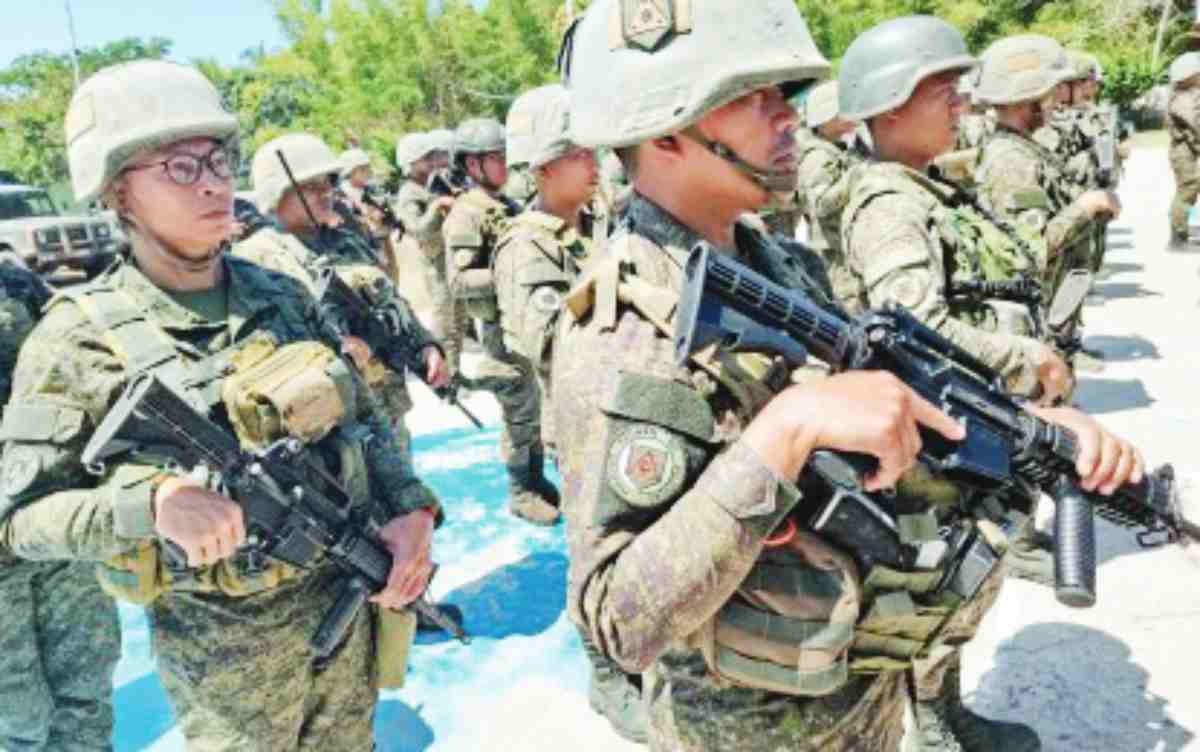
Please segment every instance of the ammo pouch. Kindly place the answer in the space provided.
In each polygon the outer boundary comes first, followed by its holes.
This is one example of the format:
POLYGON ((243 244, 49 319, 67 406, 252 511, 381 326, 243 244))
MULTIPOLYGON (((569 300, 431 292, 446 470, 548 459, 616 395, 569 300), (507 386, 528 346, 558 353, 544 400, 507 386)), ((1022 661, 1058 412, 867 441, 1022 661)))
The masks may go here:
MULTIPOLYGON (((499 320, 499 308, 490 269, 485 268, 469 268, 459 272, 456 287, 456 297, 463 301, 464 309, 469 316, 487 322, 495 322, 499 320)), ((467 253, 467 251, 457 251, 456 253, 467 253)))
POLYGON ((417 617, 411 609, 397 611, 372 605, 371 610, 373 618, 375 649, 375 668, 379 689, 398 689, 404 686, 407 673, 410 652, 417 630, 417 617))
POLYGON ((97 579, 102 589, 113 598, 144 606, 148 605, 166 592, 217 593, 236 598, 245 597, 274 588, 298 577, 300 570, 277 560, 263 561, 258 555, 248 552, 241 552, 212 566, 179 570, 172 569, 161 554, 160 542, 146 539, 134 549, 97 565, 97 579), (256 557, 261 561, 255 562, 251 560, 256 557))
POLYGON ((293 343, 278 348, 268 338, 254 338, 230 361, 233 372, 222 384, 222 396, 230 422, 244 447, 262 447, 277 439, 290 436, 308 444, 321 439, 353 412, 355 401, 353 378, 346 366, 332 350, 320 343, 309 341, 293 343))
POLYGON ((735 685, 800 696, 824 696, 839 690, 849 679, 848 653, 854 640, 854 625, 858 618, 863 593, 854 561, 810 533, 799 532, 786 544, 764 552, 735 595, 694 637, 712 674, 735 685))

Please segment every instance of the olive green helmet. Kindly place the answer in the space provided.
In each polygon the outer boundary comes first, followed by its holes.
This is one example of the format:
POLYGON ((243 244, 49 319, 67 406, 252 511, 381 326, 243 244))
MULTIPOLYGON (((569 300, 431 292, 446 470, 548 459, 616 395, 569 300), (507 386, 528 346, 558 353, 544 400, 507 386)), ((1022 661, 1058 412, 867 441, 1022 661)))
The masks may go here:
POLYGON ((414 132, 402 136, 397 142, 395 152, 395 160, 398 167, 402 170, 408 170, 412 164, 434 151, 433 147, 432 133, 414 132))
POLYGON ((507 147, 506 157, 508 167, 536 169, 570 152, 575 146, 569 136, 569 97, 565 88, 558 83, 534 89, 523 94, 514 102, 507 116, 505 127, 507 147))
POLYGON ((989 46, 981 57, 981 67, 975 95, 976 102, 987 105, 1008 105, 1041 99, 1052 92, 1056 86, 1071 75, 1072 69, 1065 50, 1058 42, 1046 36, 1034 34, 1024 34, 1001 39, 989 46))
POLYGON ((502 153, 505 149, 505 135, 504 126, 494 119, 484 118, 476 118, 462 122, 454 133, 453 150, 454 159, 458 160, 465 156, 492 153, 502 153))
POLYGON ((360 167, 369 167, 371 164, 370 156, 364 150, 357 148, 353 148, 343 152, 339 157, 342 167, 339 175, 344 179, 348 177, 354 170, 360 167))
POLYGON ((830 80, 819 84, 810 91, 805 99, 804 107, 805 111, 805 122, 808 128, 817 128, 839 117, 839 97, 838 84, 836 80, 830 80))
POLYGON ((225 141, 236 135, 239 126, 236 117, 227 111, 215 86, 194 67, 156 60, 139 60, 103 68, 82 83, 72 98, 65 117, 65 141, 74 194, 78 202, 89 202, 100 196, 111 181, 137 152, 159 148, 181 140, 205 137, 225 141))
POLYGON ((843 57, 838 77, 841 115, 847 119, 862 121, 893 110, 906 103, 919 83, 930 76, 949 71, 966 71, 974 67, 977 61, 969 53, 961 33, 947 22, 935 17, 918 15, 892 19, 869 29, 854 40, 843 57))
POLYGON ((1200 74, 1200 52, 1188 52, 1177 58, 1171 65, 1168 70, 1168 74, 1169 80, 1172 85, 1176 85, 1186 81, 1199 74, 1200 74))
POLYGON ((341 172, 342 163, 330 147, 319 137, 306 133, 292 133, 275 138, 258 149, 253 158, 251 169, 251 178, 259 210, 266 215, 276 211, 280 201, 292 184, 279 156, 281 152, 297 184, 303 184, 321 176, 337 177, 341 172))
POLYGON ((764 87, 780 86, 788 98, 813 81, 826 77, 831 66, 817 49, 793 0, 758 0, 752 3, 704 0, 596 0, 566 39, 562 56, 564 81, 571 95, 571 140, 585 147, 627 147, 682 131, 762 185, 779 177, 782 190, 789 177, 763 173, 744 163, 725 146, 710 142, 692 128, 706 113, 764 87))

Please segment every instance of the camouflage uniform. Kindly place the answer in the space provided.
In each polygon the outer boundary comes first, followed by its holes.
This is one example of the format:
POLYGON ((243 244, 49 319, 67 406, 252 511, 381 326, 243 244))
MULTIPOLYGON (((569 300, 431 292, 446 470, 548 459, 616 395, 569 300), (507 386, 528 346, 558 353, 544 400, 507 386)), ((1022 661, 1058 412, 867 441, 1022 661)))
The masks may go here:
MULTIPOLYGON (((112 677, 120 652, 120 632, 115 604, 100 588, 91 564, 71 561, 20 561, 0 547, 0 598, 5 604, 0 626, 0 750, 56 750, 77 751, 110 749, 113 723, 112 677)), ((0 265, 0 333, 4 341, 0 363, 0 401, 8 403, 18 351, 51 293, 34 274, 7 263, 0 265)))
MULTIPOLYGON (((652 750, 889 750, 899 743, 904 700, 902 673, 851 677, 840 688, 818 697, 802 697, 732 685, 713 676, 698 645, 712 619, 759 559, 764 538, 798 498, 737 436, 773 392, 757 381, 728 391, 699 368, 675 366, 670 331, 673 304, 682 286, 682 257, 701 238, 636 193, 623 228, 592 263, 568 301, 556 343, 553 388, 557 424, 575 428, 560 437, 560 465, 564 478, 571 564, 568 603, 571 617, 597 646, 632 672, 648 668, 644 678, 651 719, 652 750), (641 292, 633 305, 615 299, 616 283, 641 292)), ((830 291, 819 259, 799 247, 786 256, 796 273, 791 282, 826 300, 830 291)), ((736 253, 767 240, 741 226, 736 253)), ((772 245, 769 253, 790 253, 772 245)))
POLYGON ((1170 137, 1169 158, 1175 179, 1176 189, 1171 206, 1170 215, 1172 234, 1177 239, 1186 240, 1188 235, 1188 214, 1200 193, 1200 109, 1200 87, 1181 88, 1177 86, 1172 89, 1167 108, 1167 126, 1170 137))
POLYGON ((840 142, 833 143, 819 136, 801 141, 798 153, 799 176, 797 189, 804 198, 805 213, 809 229, 808 245, 822 256, 828 266, 835 298, 844 307, 851 308, 858 299, 858 285, 849 272, 842 248, 841 230, 842 214, 848 200, 853 165, 861 159, 861 153, 840 142))
POLYGON ((464 335, 470 324, 462 302, 453 298, 448 285, 445 246, 442 230, 445 214, 433 205, 437 197, 415 181, 407 178, 402 185, 395 199, 394 210, 407 229, 401 246, 417 252, 403 255, 420 258, 427 290, 431 300, 433 333, 445 349, 447 362, 452 375, 458 373, 464 335))
POLYGON ((990 110, 983 112, 969 112, 963 115, 959 121, 956 149, 961 150, 979 148, 991 133, 995 132, 996 122, 994 111, 990 110))
MULTIPOLYGON (((265 333, 281 344, 320 338, 305 315, 312 298, 295 280, 229 256, 224 263, 227 318, 212 321, 157 287, 131 263, 121 264, 88 285, 58 299, 29 338, 17 368, 13 400, 6 415, 3 472, 13 513, 1 530, 4 544, 23 557, 108 561, 156 540, 150 502, 159 468, 129 462, 113 466, 98 480, 80 465, 80 451, 134 373, 153 372, 180 391, 195 394, 220 385, 230 353, 257 333, 265 333)), ((274 586, 250 587, 240 596, 188 588, 189 579, 156 598, 148 609, 161 676, 190 747, 209 750, 370 749, 376 690, 372 629, 365 611, 357 616, 344 643, 326 660, 314 660, 307 642, 339 594, 340 570, 322 562, 311 569, 292 573, 274 586)), ((372 437, 361 446, 371 486, 366 497, 355 494, 355 507, 383 522, 420 507, 436 508, 436 501, 397 457, 389 431, 371 418, 367 401, 360 400, 354 410, 372 437)), ((252 572, 241 553, 225 564, 225 571, 252 572)), ((216 568, 200 567, 195 581, 216 568)))

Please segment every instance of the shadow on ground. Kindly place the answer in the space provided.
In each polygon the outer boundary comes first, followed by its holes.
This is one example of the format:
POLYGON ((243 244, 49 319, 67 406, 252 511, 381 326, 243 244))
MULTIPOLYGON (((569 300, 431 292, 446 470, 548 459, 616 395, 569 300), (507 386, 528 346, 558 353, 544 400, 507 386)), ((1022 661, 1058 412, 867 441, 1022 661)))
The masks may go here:
POLYGON ((1137 282, 1103 282, 1095 285, 1089 298, 1097 298, 1103 300, 1113 300, 1137 298, 1161 297, 1161 293, 1147 289, 1137 282))
POLYGON ((1144 383, 1139 379, 1113 379, 1081 377, 1074 395, 1074 401, 1090 414, 1103 414, 1147 407, 1156 401, 1147 393, 1144 383))
MULTIPOLYGON (((473 638, 501 639, 515 635, 531 636, 545 631, 558 619, 565 607, 567 560, 562 553, 545 551, 531 554, 523 559, 491 571, 487 575, 447 593, 440 601, 458 605, 463 610, 463 626, 473 638)), ((437 644, 451 638, 443 632, 422 632, 417 639, 418 644, 437 644)))
POLYGON ((1126 362, 1144 360, 1160 360, 1161 356, 1156 345, 1151 341, 1138 335, 1124 336, 1099 335, 1087 337, 1084 344, 1091 349, 1096 349, 1103 352, 1105 362, 1126 362))
POLYGON ((114 737, 114 749, 120 752, 146 749, 171 729, 175 722, 172 710, 156 671, 117 687, 114 693, 114 706, 120 710, 115 714, 114 737))
POLYGON ((376 749, 380 752, 423 752, 431 746, 435 739, 434 731, 421 716, 424 705, 419 705, 414 708, 399 700, 389 699, 380 702, 377 707, 375 721, 376 749))
POLYGON ((1132 661, 1129 646, 1105 632, 1086 626, 1062 623, 1045 623, 1028 626, 998 646, 994 668, 981 677, 976 690, 969 700, 976 711, 985 715, 1026 722, 1036 727, 1046 752, 1131 752, 1138 750, 1181 752, 1196 736, 1171 718, 1167 700, 1147 691, 1149 675, 1146 669, 1132 661))

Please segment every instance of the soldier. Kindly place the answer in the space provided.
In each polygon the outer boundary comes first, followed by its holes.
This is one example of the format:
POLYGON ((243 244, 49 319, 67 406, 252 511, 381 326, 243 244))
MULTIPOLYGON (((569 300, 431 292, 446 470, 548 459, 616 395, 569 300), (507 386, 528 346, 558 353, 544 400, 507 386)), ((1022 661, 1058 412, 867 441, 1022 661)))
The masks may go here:
POLYGON ((454 167, 470 178, 471 188, 457 197, 443 225, 450 289, 457 299, 464 301, 468 314, 473 318, 484 353, 477 376, 471 380, 473 386, 493 392, 501 408, 504 423, 500 451, 508 471, 511 513, 534 524, 551 525, 559 519, 559 492, 544 474, 544 449, 541 438, 541 403, 536 374, 530 362, 510 351, 504 343, 491 268, 496 243, 507 221, 517 214, 520 208, 499 192, 507 179, 504 127, 495 120, 477 119, 462 123, 455 134, 454 167))
POLYGON ((1174 61, 1169 70, 1169 80, 1172 87, 1167 109, 1167 125, 1170 138, 1169 157, 1175 179, 1176 191, 1171 205, 1170 216, 1172 243, 1185 245, 1188 240, 1188 215, 1200 193, 1200 104, 1200 52, 1188 52, 1174 61))
POLYGON ((341 166, 336 183, 334 209, 348 229, 352 230, 362 237, 379 257, 378 263, 391 280, 395 280, 398 272, 396 249, 392 234, 401 228, 391 225, 382 208, 382 191, 372 183, 373 173, 369 155, 361 149, 353 148, 342 153, 339 158, 341 166))
MULTIPOLYGON (((1097 189, 1082 190, 1065 175, 1060 159, 1032 139, 1032 134, 1046 123, 1057 105, 1057 88, 1070 67, 1064 50, 1054 40, 1038 35, 1021 35, 997 41, 986 50, 976 95, 982 102, 993 106, 997 113, 997 130, 983 145, 976 174, 981 202, 1000 217, 1040 232, 1046 245, 1045 299, 1053 297, 1068 272, 1074 269, 1092 270, 1097 226, 1120 215, 1120 201, 1112 191, 1097 189), (1008 66, 1026 65, 1015 73, 1008 66)), ((1090 370, 1102 369, 1101 354, 1081 348, 1072 359, 1074 367, 1090 370)), ((1072 335, 1079 329, 1079 313, 1061 334, 1072 335)))
MULTIPOLYGON (((120 653, 120 631, 114 601, 99 588, 93 565, 78 561, 21 561, 0 546, 0 599, 5 603, 0 625, 0 750, 110 750, 113 725, 112 678, 120 653)), ((34 274, 8 261, 0 263, 0 334, 3 340, 0 358, 0 404, 8 403, 19 349, 52 296, 48 287, 34 274)))
POLYGON ((425 488, 397 462, 386 425, 374 419, 343 385, 345 368, 306 320, 311 297, 298 282, 223 253, 231 230, 234 164, 228 147, 238 128, 215 87, 194 68, 159 61, 138 61, 105 68, 79 86, 66 115, 66 141, 74 194, 81 203, 100 198, 118 213, 131 244, 130 256, 87 285, 63 291, 49 306, 21 352, 3 425, 4 547, 20 557, 106 562, 98 570, 106 589, 147 604, 160 675, 189 748, 212 750, 368 749, 373 745, 372 720, 378 695, 375 632, 365 609, 350 622, 345 639, 327 658, 316 659, 308 643, 341 592, 345 574, 326 561, 304 570, 260 558, 247 543, 242 507, 192 474, 138 460, 113 461, 93 475, 80 464, 81 451, 125 387, 137 376, 153 375, 232 432, 234 421, 249 443, 284 438, 268 428, 280 415, 330 433, 302 451, 351 488, 352 513, 375 520, 394 561, 388 586, 374 596, 381 625, 422 592, 431 569, 429 544, 439 507, 425 488), (273 408, 260 402, 262 424, 247 423, 240 408, 258 387, 270 390, 273 408), (164 545, 171 542, 187 560, 182 569, 164 564, 164 545), (337 403, 343 411, 312 411, 337 403))
POLYGON ((955 150, 942 155, 935 159, 930 169, 939 178, 953 182, 966 189, 974 188, 975 173, 980 147, 995 129, 995 116, 992 110, 979 104, 974 97, 975 83, 975 71, 969 71, 960 77, 957 88, 960 97, 970 105, 968 111, 964 113, 959 122, 955 150))
POLYGON ((404 255, 419 257, 432 306, 432 332, 443 347, 451 376, 458 376, 464 331, 470 326, 462 302, 452 298, 447 282, 447 270, 442 224, 454 201, 452 196, 436 196, 428 190, 427 185, 432 175, 448 166, 449 148, 444 135, 440 138, 432 132, 408 134, 399 140, 396 147, 396 164, 405 175, 394 203, 396 213, 407 229, 402 244, 418 252, 404 255))
MULTIPOLYGON (((1015 228, 968 201, 953 187, 930 179, 923 173, 935 159, 955 146, 955 123, 966 105, 956 86, 963 72, 976 66, 959 31, 937 18, 917 16, 887 21, 858 37, 844 56, 839 75, 842 114, 866 121, 875 145, 875 160, 860 168, 842 221, 847 259, 862 282, 869 308, 899 304, 1004 376, 1013 392, 1040 396, 1047 404, 1070 391, 1071 373, 1054 350, 1014 324, 1031 317, 1014 315, 1007 301, 957 293, 971 281, 1003 281, 1016 272, 1037 275, 1045 258, 1015 228)), ((942 644, 931 649, 915 671, 917 731, 908 750, 1037 750, 1041 747, 1033 730, 1021 724, 997 722, 975 715, 961 703, 958 650, 942 644)), ((989 592, 982 592, 944 639, 967 640, 1000 591, 997 579, 989 592)), ((1047 561, 1026 521, 1013 517, 997 521, 1021 531, 1009 550, 1028 552, 1029 568, 1043 572, 1047 561)), ((901 497, 931 498, 944 492, 971 502, 978 496, 963 489, 941 489, 912 477, 901 488, 901 497)), ((1050 80, 1043 93, 1052 91, 1054 83, 1026 56, 1021 83, 1034 86, 1050 80)), ((986 60, 976 95, 987 105, 998 99, 986 60)), ((1007 562, 1010 572, 1025 564, 1026 558, 1011 554, 1007 562)), ((1051 420, 1070 420, 1074 412, 1054 411, 1051 420)))
MULTIPOLYGON (((795 115, 787 99, 829 71, 791 0, 766 0, 754 4, 694 3, 686 15, 652 2, 597 1, 575 28, 565 75, 572 98, 572 137, 585 146, 617 148, 636 189, 624 223, 565 299, 552 372, 556 424, 574 427, 559 436, 570 558, 568 612, 601 651, 644 678, 652 750, 890 750, 901 740, 906 661, 884 659, 871 648, 856 654, 853 673, 847 655, 861 608, 858 573, 847 555, 785 520, 801 499, 794 483, 815 447, 862 452, 880 458, 880 471, 865 481, 870 492, 891 486, 912 463, 917 449, 906 440, 920 423, 957 440, 954 422, 887 374, 855 372, 788 385, 791 376, 761 356, 695 357, 682 367, 674 361, 674 320, 686 252, 700 240, 751 265, 788 270, 783 281, 834 307, 820 260, 800 246, 787 247, 736 220, 795 184, 795 115)), ((1092 441, 1123 448, 1078 412, 1037 410, 1081 426, 1092 441)), ((1114 473, 1089 466, 1088 484, 1114 473)), ((909 42, 908 55, 927 48, 909 42)))
POLYGON ((847 266, 843 257, 841 237, 841 217, 847 201, 852 167, 865 156, 865 149, 856 138, 852 147, 845 141, 855 133, 858 124, 839 115, 837 81, 827 81, 815 87, 805 99, 805 121, 812 135, 799 141, 797 156, 799 180, 798 189, 809 229, 808 246, 824 258, 829 271, 835 298, 843 307, 852 310, 858 299, 857 285, 852 275, 846 274, 847 266))

